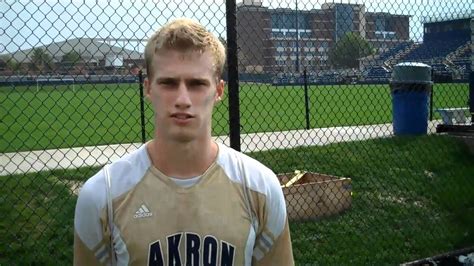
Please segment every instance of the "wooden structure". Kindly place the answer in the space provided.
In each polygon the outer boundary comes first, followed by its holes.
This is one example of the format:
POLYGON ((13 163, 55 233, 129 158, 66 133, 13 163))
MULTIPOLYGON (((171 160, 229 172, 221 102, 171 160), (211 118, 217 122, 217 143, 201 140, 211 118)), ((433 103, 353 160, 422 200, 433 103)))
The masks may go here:
POLYGON ((351 197, 352 187, 350 178, 340 177, 315 173, 309 172, 301 172, 297 171, 294 173, 278 175, 286 201, 289 220, 296 221, 317 219, 330 216, 341 213, 351 207, 351 197))

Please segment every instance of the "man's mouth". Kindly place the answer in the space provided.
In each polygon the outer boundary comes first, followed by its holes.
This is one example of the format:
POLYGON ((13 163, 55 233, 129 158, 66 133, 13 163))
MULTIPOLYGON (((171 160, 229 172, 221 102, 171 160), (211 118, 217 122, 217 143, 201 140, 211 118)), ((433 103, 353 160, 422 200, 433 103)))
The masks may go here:
POLYGON ((189 114, 185 113, 175 113, 171 115, 171 117, 177 119, 184 120, 188 119, 193 118, 193 116, 189 114))

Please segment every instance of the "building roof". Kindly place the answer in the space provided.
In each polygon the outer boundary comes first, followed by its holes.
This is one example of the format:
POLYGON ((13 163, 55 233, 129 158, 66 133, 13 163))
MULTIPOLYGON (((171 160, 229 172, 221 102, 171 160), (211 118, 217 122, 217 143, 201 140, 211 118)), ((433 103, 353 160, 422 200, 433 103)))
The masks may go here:
POLYGON ((40 48, 44 50, 51 55, 54 61, 60 61, 64 55, 72 51, 76 51, 81 55, 82 59, 87 61, 104 59, 107 55, 111 55, 123 56, 123 59, 132 59, 134 60, 143 58, 143 54, 135 51, 108 44, 101 39, 87 38, 76 38, 58 42, 56 42, 28 49, 18 51, 10 54, 2 55, 2 57, 6 56, 11 57, 20 62, 30 62, 30 54, 32 53, 33 49, 40 48))

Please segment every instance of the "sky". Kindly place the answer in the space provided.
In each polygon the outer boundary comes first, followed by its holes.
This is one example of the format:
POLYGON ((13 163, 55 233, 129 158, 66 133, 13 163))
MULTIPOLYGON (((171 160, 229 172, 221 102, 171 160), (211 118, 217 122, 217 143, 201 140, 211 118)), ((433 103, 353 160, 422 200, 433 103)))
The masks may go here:
MULTIPOLYGON (((225 1, 196 0, 192 1, 165 1, 151 0, 147 1, 91 0, 28 1, 0 0, 0 54, 10 53, 22 49, 26 49, 68 39, 85 37, 96 38, 133 39, 133 41, 109 42, 111 44, 142 52, 146 40, 150 34, 172 18, 185 16, 197 19, 209 29, 219 36, 226 37, 225 1)), ((422 41, 422 21, 426 18, 449 19, 472 16, 474 7, 474 2, 470 0, 366 0, 362 1, 348 0, 297 0, 299 10, 319 9, 324 2, 360 4, 364 2, 367 11, 411 15, 410 39, 417 41, 422 41)), ((274 8, 281 7, 295 8, 296 0, 271 1, 263 0, 263 6, 274 8)))

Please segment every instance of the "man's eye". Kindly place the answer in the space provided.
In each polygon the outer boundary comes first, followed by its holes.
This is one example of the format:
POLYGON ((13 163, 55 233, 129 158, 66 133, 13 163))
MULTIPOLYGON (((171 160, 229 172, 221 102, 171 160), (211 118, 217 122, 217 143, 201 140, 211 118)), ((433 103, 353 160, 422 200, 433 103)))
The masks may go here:
POLYGON ((205 82, 201 81, 194 81, 189 85, 194 86, 205 86, 206 84, 205 82))
POLYGON ((163 80, 165 81, 159 81, 158 84, 161 85, 165 85, 167 86, 174 85, 175 82, 171 81, 163 80))

